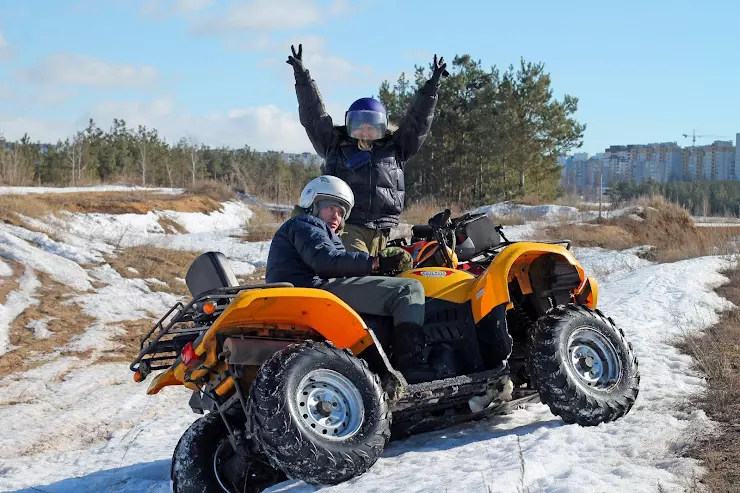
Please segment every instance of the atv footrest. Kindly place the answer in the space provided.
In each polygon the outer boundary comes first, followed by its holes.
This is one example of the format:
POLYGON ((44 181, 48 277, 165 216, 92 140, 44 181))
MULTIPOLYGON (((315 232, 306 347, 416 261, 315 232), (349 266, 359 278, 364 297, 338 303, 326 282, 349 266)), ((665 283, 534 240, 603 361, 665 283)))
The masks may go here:
POLYGON ((445 379, 408 385, 390 409, 394 414, 401 413, 406 409, 417 411, 421 408, 430 407, 451 407, 461 401, 467 401, 470 397, 484 393, 489 389, 497 389, 502 385, 504 377, 509 376, 509 367, 504 367, 494 370, 489 370, 469 375, 458 376, 445 379))

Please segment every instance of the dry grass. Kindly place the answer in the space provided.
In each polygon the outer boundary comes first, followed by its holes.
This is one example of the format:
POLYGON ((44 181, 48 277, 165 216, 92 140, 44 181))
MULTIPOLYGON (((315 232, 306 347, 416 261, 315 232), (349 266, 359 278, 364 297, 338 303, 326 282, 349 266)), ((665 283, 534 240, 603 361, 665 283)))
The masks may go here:
POLYGON ((13 272, 12 276, 6 277, 0 277, 0 306, 6 302, 8 294, 12 291, 18 289, 19 285, 18 280, 22 274, 24 269, 22 264, 2 257, 2 261, 10 266, 13 272))
MULTIPOLYGON (((700 440, 686 452, 688 456, 702 460, 708 472, 700 481, 714 493, 727 493, 740 491, 740 308, 721 313, 719 321, 707 330, 704 336, 692 335, 683 340, 679 347, 694 358, 696 368, 706 375, 709 389, 691 405, 704 409, 711 419, 719 423, 719 431, 717 435, 700 440)), ((730 278, 730 283, 717 288, 716 292, 736 305, 740 306, 740 265, 735 265, 731 270, 722 273, 730 278)))
POLYGON ((218 202, 224 202, 235 198, 235 193, 228 185, 222 182, 214 180, 198 180, 195 185, 187 188, 185 193, 192 195, 208 197, 218 202))
MULTIPOLYGON (((9 337, 11 345, 19 347, 3 355, 0 359, 0 378, 12 373, 26 371, 44 362, 40 360, 30 361, 29 356, 36 354, 51 354, 56 349, 68 343, 73 337, 82 333, 94 320, 85 315, 78 304, 68 303, 69 298, 77 293, 71 291, 68 287, 54 281, 46 273, 36 272, 42 285, 37 294, 40 303, 26 308, 11 324, 9 337), (51 317, 47 327, 52 333, 47 339, 37 339, 31 330, 25 327, 29 322, 43 319, 47 317, 51 317)), ((89 353, 68 353, 82 358, 89 357, 89 353)))
POLYGON ((188 232, 182 225, 172 219, 168 217, 160 217, 158 220, 158 224, 163 228, 166 233, 175 234, 187 234, 188 232))
POLYGON ((0 221, 12 225, 34 230, 28 227, 18 215, 36 218, 42 217, 52 211, 49 205, 43 200, 33 195, 0 195, 0 221))
POLYGON ((656 248, 649 253, 649 260, 661 262, 669 262, 711 254, 728 254, 734 252, 734 246, 729 242, 740 233, 740 227, 696 227, 689 213, 677 205, 658 197, 651 199, 644 199, 631 204, 636 207, 635 214, 606 219, 585 224, 570 224, 566 223, 549 226, 539 233, 540 238, 570 238, 575 246, 596 247, 618 250, 644 245, 650 245, 656 248))
POLYGON ((152 291, 163 291, 181 295, 188 295, 186 284, 176 278, 184 279, 190 265, 200 252, 167 249, 149 245, 143 245, 124 249, 115 256, 107 256, 106 261, 124 278, 155 278, 168 284, 166 287, 153 283, 148 284, 152 291), (134 268, 138 272, 132 272, 129 268, 134 268))
POLYGON ((401 215, 401 222, 414 225, 418 225, 427 224, 429 219, 438 213, 443 211, 448 208, 452 211, 453 216, 461 212, 461 207, 456 204, 443 204, 430 200, 423 200, 410 204, 401 215))
POLYGON ((62 210, 79 213, 97 213, 120 214, 128 213, 143 214, 153 210, 171 210, 179 212, 192 212, 209 213, 222 210, 220 202, 222 196, 214 191, 205 190, 203 194, 188 193, 177 195, 162 194, 146 191, 66 193, 13 195, 0 196, 0 220, 16 225, 24 226, 15 213, 37 218, 42 217, 49 213, 56 213, 62 210))
POLYGON ((275 233, 286 219, 281 214, 265 209, 253 206, 252 210, 253 214, 244 227, 247 233, 239 238, 249 242, 272 240, 275 233))

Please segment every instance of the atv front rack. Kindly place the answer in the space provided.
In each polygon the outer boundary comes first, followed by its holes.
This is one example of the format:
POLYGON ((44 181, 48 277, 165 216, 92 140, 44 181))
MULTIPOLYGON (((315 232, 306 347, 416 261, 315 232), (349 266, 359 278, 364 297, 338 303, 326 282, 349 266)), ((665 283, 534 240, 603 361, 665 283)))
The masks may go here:
MULTIPOLYGON (((243 291, 272 288, 294 287, 292 283, 283 282, 254 285, 243 285, 213 289, 205 292, 194 298, 186 305, 178 301, 151 329, 140 341, 140 352, 130 366, 131 371, 140 372, 144 377, 153 370, 165 369, 171 366, 178 356, 183 347, 209 328, 210 324, 203 324, 203 319, 208 316, 197 308, 209 301, 219 302, 225 300, 230 301, 243 291), (172 314, 172 317, 167 325, 163 324, 172 314), (193 323, 183 327, 179 325, 188 322, 193 323)), ((224 309, 222 305, 216 316, 224 309)))

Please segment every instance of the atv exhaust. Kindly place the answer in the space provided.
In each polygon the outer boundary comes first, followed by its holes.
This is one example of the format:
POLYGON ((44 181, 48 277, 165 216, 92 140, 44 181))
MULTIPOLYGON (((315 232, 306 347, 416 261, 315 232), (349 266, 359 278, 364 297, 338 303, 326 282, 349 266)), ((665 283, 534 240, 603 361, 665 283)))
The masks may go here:
POLYGON ((286 348, 297 341, 285 340, 247 339, 230 337, 224 340, 223 351, 220 356, 229 364, 248 366, 259 366, 276 352, 286 348))

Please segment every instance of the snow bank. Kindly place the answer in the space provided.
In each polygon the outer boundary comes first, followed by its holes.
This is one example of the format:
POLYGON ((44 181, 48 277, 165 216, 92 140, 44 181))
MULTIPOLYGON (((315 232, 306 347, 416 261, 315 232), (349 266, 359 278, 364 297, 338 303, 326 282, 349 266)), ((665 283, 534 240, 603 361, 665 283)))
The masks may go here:
POLYGON ((151 291, 145 280, 138 278, 129 279, 121 277, 108 263, 89 272, 95 280, 107 284, 103 288, 97 289, 95 293, 77 296, 73 300, 81 305, 85 314, 94 318, 101 323, 112 323, 143 318, 159 318, 173 305, 177 302, 178 298, 168 293, 151 291))
POLYGON ((9 277, 13 275, 13 270, 9 264, 5 262, 0 259, 0 277, 9 277))
POLYGON ((163 449, 173 450, 182 433, 196 417, 186 404, 191 392, 183 388, 172 388, 156 396, 147 396, 142 385, 133 383, 127 364, 102 364, 92 366, 75 358, 61 358, 53 362, 3 381, 4 386, 0 399, 0 419, 3 423, 3 445, 0 449, 0 458, 3 473, 0 477, 0 491, 12 491, 39 484, 37 491, 60 493, 89 491, 144 492, 153 484, 165 486, 168 492, 169 462, 162 453, 163 449))
POLYGON ((71 251, 60 244, 46 244, 47 248, 51 247, 52 252, 32 245, 11 233, 8 226, 0 223, 0 256, 19 262, 36 270, 47 273, 55 280, 75 290, 86 291, 92 287, 88 280, 87 274, 83 268, 73 260, 57 254, 62 253, 69 255, 71 251))
POLYGON ((642 249, 640 247, 619 251, 614 251, 596 247, 573 247, 571 250, 573 254, 581 263, 587 275, 592 276, 601 284, 602 283, 625 276, 641 268, 644 268, 654 264, 646 260, 635 255, 642 249))
POLYGON ((504 202, 480 207, 474 210, 475 213, 492 213, 494 216, 503 217, 515 215, 521 215, 530 220, 538 220, 560 218, 570 218, 582 214, 576 207, 557 205, 543 205, 533 206, 518 204, 507 202, 504 202))
POLYGON ((174 188, 163 188, 151 187, 153 188, 134 186, 111 186, 69 187, 0 187, 0 195, 46 194, 57 193, 74 193, 97 192, 118 192, 141 191, 163 194, 169 194, 171 195, 182 194, 185 190, 174 188))

